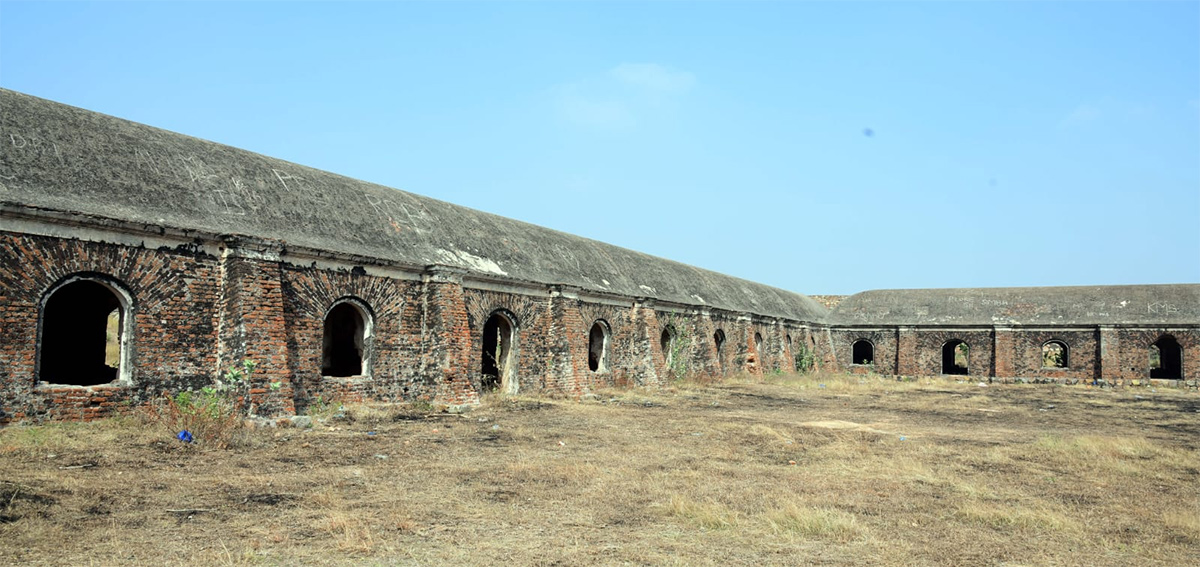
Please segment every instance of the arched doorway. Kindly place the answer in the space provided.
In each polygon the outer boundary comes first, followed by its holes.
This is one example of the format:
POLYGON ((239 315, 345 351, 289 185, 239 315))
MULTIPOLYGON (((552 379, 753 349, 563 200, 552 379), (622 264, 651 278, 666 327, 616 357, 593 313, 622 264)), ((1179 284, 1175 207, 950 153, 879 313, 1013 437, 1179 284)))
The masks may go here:
POLYGON ((956 339, 946 342, 942 349, 942 374, 953 375, 968 375, 970 352, 969 345, 961 340, 956 339))
POLYGON ((759 368, 763 368, 763 336, 757 332, 754 334, 755 348, 756 362, 759 368))
POLYGON ((724 373, 725 359, 724 347, 726 342, 726 335, 722 329, 716 329, 713 339, 717 357, 718 370, 724 373))
POLYGON ((48 291, 43 300, 39 324, 38 379, 42 382, 67 385, 86 386, 106 384, 125 377, 128 372, 128 343, 132 322, 129 316, 130 296, 115 284, 100 276, 77 275, 68 278, 48 291))
POLYGON ((342 299, 335 303, 327 313, 324 322, 322 349, 322 375, 332 377, 369 376, 368 351, 369 340, 371 336, 372 318, 366 305, 351 299, 342 299))
POLYGON ((481 362, 481 388, 482 392, 499 391, 508 394, 515 394, 518 390, 515 359, 516 326, 515 319, 505 312, 497 311, 488 318, 483 328, 481 362))
POLYGON ((1069 365, 1069 351, 1067 345, 1063 341, 1055 340, 1051 340, 1043 344, 1042 349, 1042 368, 1067 368, 1069 365))
POLYGON ((592 372, 601 372, 607 370, 607 355, 610 339, 610 330, 606 321, 598 319, 593 324, 589 333, 588 366, 592 372))
POLYGON ((670 325, 664 327, 660 336, 660 346, 664 361, 669 368, 674 362, 675 339, 676 333, 675 328, 670 325))
POLYGON ((1160 379, 1182 379, 1183 372, 1182 365, 1182 348, 1172 335, 1163 335, 1150 348, 1150 377, 1160 379))
POLYGON ((873 365, 874 349, 873 345, 869 340, 861 339, 852 344, 852 360, 851 364, 856 365, 873 365))

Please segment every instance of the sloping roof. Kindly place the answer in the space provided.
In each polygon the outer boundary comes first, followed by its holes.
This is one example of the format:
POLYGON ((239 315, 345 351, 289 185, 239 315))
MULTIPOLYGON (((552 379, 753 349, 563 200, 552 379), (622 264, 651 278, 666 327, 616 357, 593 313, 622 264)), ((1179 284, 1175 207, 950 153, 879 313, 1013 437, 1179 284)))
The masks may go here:
POLYGON ((157 226, 276 239, 297 246, 376 258, 416 266, 439 264, 453 266, 478 274, 501 276, 541 284, 563 284, 590 290, 807 321, 822 321, 828 310, 806 296, 387 187, 373 184, 0 88, 0 202, 106 217, 157 226))
POLYGON ((1117 324, 1168 325, 1200 325, 1200 283, 1158 285, 937 289, 867 291, 845 298, 831 314, 829 320, 832 325, 1090 325, 1117 324))

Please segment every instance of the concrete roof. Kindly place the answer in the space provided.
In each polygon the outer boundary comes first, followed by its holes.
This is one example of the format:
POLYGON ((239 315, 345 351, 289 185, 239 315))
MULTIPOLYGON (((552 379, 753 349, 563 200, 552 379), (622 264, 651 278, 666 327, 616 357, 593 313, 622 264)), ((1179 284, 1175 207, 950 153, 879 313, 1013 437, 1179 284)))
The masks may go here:
POLYGON ((590 290, 807 321, 822 321, 828 310, 806 296, 387 187, 361 181, 0 88, 0 202, 92 215, 165 227, 277 239, 291 245, 376 258, 416 266, 436 264, 454 266, 477 274, 499 276, 541 284, 564 284, 590 290))
POLYGON ((1170 284, 1162 285, 938 289, 866 291, 846 298, 830 313, 829 322, 833 325, 1086 325, 1122 324, 1155 325, 1200 325, 1200 284, 1170 284))

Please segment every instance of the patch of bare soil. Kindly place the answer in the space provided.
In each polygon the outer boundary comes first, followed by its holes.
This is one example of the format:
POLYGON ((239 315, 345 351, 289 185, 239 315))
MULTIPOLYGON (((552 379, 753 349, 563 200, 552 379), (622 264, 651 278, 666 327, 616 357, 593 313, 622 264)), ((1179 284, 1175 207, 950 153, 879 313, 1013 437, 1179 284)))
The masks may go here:
POLYGON ((1040 385, 987 386, 948 382, 900 383, 858 377, 814 376, 706 386, 681 385, 666 391, 610 391, 584 401, 496 397, 468 414, 454 415, 406 406, 352 406, 320 416, 312 429, 262 428, 242 437, 233 448, 219 450, 177 440, 173 432, 133 416, 87 424, 12 426, 0 430, 0 565, 1030 565, 1200 565, 1200 399, 1195 392, 1140 389, 1119 391, 1040 385))

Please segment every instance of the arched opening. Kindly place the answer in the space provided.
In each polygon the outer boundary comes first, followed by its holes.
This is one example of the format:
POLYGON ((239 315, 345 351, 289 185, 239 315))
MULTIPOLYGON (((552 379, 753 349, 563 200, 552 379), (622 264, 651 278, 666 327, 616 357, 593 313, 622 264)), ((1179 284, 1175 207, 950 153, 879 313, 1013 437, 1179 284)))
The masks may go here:
POLYGON ((494 312, 487 320, 483 328, 481 375, 481 390, 485 392, 497 390, 510 394, 517 392, 517 384, 513 352, 515 344, 515 321, 502 312, 494 312))
POLYGON ((675 336, 676 334, 674 326, 668 325, 663 330, 660 336, 660 345, 663 357, 665 362, 669 367, 674 361, 675 336))
POLYGON ((1065 342, 1057 340, 1051 340, 1042 345, 1042 368, 1067 368, 1069 363, 1068 360, 1068 348, 1065 342))
POLYGON ((1163 335, 1150 348, 1150 377, 1162 379, 1182 379, 1183 372, 1182 365, 1182 349, 1174 337, 1170 335, 1163 335))
POLYGON ((852 364, 865 365, 869 365, 873 364, 874 352, 874 347, 872 343, 864 339, 861 339, 852 344, 852 364))
POLYGON ((39 331, 38 370, 39 381, 54 384, 85 386, 106 384, 125 377, 128 339, 132 321, 129 315, 129 296, 123 290, 104 280, 75 275, 49 291, 43 302, 39 331))
POLYGON ((609 347, 610 335, 610 331, 607 323, 603 320, 596 320, 593 324, 589 333, 588 365, 590 370, 594 372, 599 372, 607 370, 607 352, 609 347))
POLYGON ((371 334, 371 317, 365 306, 348 299, 336 302, 326 315, 324 323, 322 355, 322 375, 331 377, 369 376, 367 360, 369 338, 371 334))
POLYGON ((759 366, 761 367, 763 363, 763 338, 761 334, 757 332, 754 335, 756 360, 759 366))
POLYGON ((942 349, 942 374, 953 375, 969 375, 969 345, 961 340, 954 339, 946 343, 942 349))
POLYGON ((717 329, 715 332, 713 337, 715 349, 717 357, 718 367, 723 370, 725 362, 725 355, 724 348, 726 341, 726 335, 722 329, 717 329))

